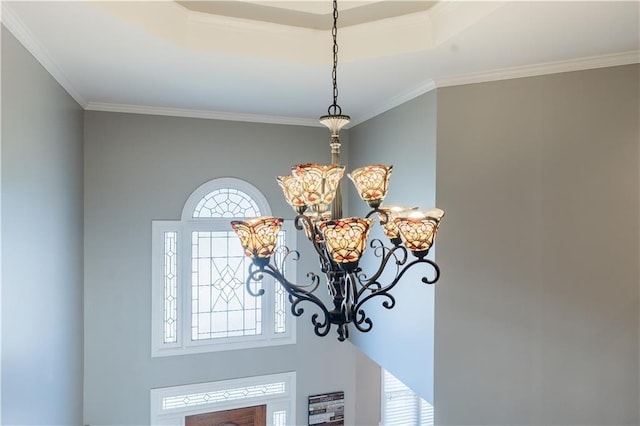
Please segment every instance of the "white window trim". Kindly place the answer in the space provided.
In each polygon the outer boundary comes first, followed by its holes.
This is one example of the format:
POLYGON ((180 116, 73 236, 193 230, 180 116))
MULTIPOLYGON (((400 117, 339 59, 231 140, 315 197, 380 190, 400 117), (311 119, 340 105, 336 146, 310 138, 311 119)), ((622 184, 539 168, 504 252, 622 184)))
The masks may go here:
MULTIPOLYGON (((261 207, 264 215, 270 215, 271 211, 267 200, 257 188, 247 182, 232 178, 220 178, 206 183, 195 190, 186 201, 181 220, 153 220, 152 225, 151 281, 152 285, 152 318, 151 353, 152 357, 171 356, 294 344, 296 344, 296 321, 290 310, 290 303, 286 300, 286 333, 273 333, 275 319, 273 307, 275 303, 274 281, 265 277, 263 283, 266 291, 262 296, 262 334, 254 336, 243 336, 215 339, 191 340, 191 264, 183 261, 185 254, 191 252, 191 233, 200 230, 209 230, 212 224, 221 224, 228 225, 232 218, 192 218, 192 212, 198 202, 211 191, 211 183, 215 182, 216 187, 227 187, 241 190, 251 196, 261 207), (164 232, 177 232, 178 236, 177 248, 179 253, 177 260, 178 281, 177 330, 177 341, 173 343, 164 343, 164 232)), ((295 250, 297 234, 292 220, 284 220, 282 228, 289 236, 290 249, 295 250)), ((287 276, 296 277, 296 261, 287 262, 287 276)))
POLYGON ((296 424, 296 372, 291 372, 212 382, 150 389, 150 424, 161 426, 184 426, 185 416, 262 405, 267 405, 267 426, 273 426, 273 413, 279 411, 286 411, 287 424, 296 424), (190 406, 174 408, 163 408, 163 402, 166 397, 184 396, 201 393, 221 391, 253 386, 267 385, 284 382, 284 392, 273 395, 267 395, 230 400, 222 402, 204 403, 190 406))

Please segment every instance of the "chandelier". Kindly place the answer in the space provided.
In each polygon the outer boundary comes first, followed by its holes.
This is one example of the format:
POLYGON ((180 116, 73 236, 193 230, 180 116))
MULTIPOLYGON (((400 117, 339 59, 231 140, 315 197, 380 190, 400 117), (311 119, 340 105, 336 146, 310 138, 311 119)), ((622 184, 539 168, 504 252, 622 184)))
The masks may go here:
POLYGON ((320 122, 330 129, 332 161, 331 165, 305 164, 293 166, 290 175, 276 177, 287 202, 296 212, 294 223, 297 230, 303 231, 318 255, 321 273, 325 276, 333 306, 327 306, 316 293, 321 281, 320 275, 311 272, 307 274, 310 283, 303 285, 291 281, 284 276, 285 264, 289 259, 297 261, 300 253, 281 247, 284 252, 278 265, 271 260, 275 253, 283 218, 260 217, 242 221, 232 221, 231 225, 239 238, 245 253, 252 260, 246 280, 247 291, 253 296, 261 296, 266 291, 262 288, 255 291, 250 284, 269 276, 280 283, 287 293, 293 316, 301 316, 305 309, 299 304, 307 302, 313 305, 321 311, 312 315, 311 320, 316 336, 327 336, 333 324, 337 327, 338 341, 344 341, 349 335, 348 325, 352 324, 360 332, 369 332, 374 323, 364 310, 364 305, 372 299, 379 298, 386 309, 395 307, 396 300, 390 293, 409 269, 417 265, 425 265, 429 273, 422 277, 422 283, 434 284, 441 274, 438 265, 426 257, 433 243, 444 211, 434 208, 426 211, 398 206, 383 205, 393 167, 378 164, 362 167, 348 174, 363 201, 372 209, 364 218, 356 217, 343 218, 340 185, 346 167, 339 164, 340 145, 339 132, 350 120, 338 104, 337 69, 338 50, 337 37, 338 7, 333 0, 333 67, 332 71, 333 103, 329 106, 327 115, 320 117, 320 122), (385 245, 380 239, 374 239, 368 244, 376 257, 377 270, 366 274, 358 264, 367 246, 368 235, 377 218, 391 244, 385 245), (381 282, 388 269, 393 277, 388 283, 381 282))

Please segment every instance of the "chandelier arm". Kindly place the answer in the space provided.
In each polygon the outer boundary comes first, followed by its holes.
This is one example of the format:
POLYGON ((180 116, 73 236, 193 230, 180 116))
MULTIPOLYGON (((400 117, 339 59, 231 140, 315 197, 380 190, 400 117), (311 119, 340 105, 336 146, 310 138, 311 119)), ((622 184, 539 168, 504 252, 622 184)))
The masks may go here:
POLYGON ((299 317, 304 313, 304 307, 297 306, 302 302, 309 302, 319 308, 322 314, 322 320, 318 320, 320 316, 317 312, 312 315, 311 321, 314 326, 314 330, 315 334, 321 337, 325 336, 329 333, 331 324, 331 315, 329 311, 322 301, 313 293, 319 287, 320 277, 316 274, 310 271, 307 275, 313 282, 308 286, 313 288, 308 290, 303 286, 297 285, 286 279, 277 267, 271 264, 255 269, 253 263, 250 268, 248 277, 246 281, 246 286, 249 293, 254 296, 260 296, 264 294, 264 288, 255 293, 250 286, 251 281, 260 280, 266 275, 270 276, 275 280, 280 283, 288 294, 291 305, 291 311, 293 315, 299 317))
POLYGON ((321 242, 321 236, 318 232, 312 220, 304 214, 300 214, 295 217, 294 221, 294 225, 297 230, 305 230, 303 222, 306 224, 307 228, 311 230, 311 238, 309 238, 314 248, 320 259, 321 264, 322 272, 325 273, 329 270, 330 259, 323 244, 321 242))
POLYGON ((316 274, 312 272, 307 273, 307 277, 311 279, 311 284, 307 286, 297 285, 286 279, 282 273, 278 269, 271 265, 267 265, 263 271, 268 275, 269 275, 279 282, 288 293, 294 297, 310 301, 316 304, 320 307, 326 310, 321 300, 313 294, 320 284, 320 277, 316 274), (311 286, 310 290, 306 289, 311 286))
POLYGON ((247 291, 251 296, 257 297, 262 296, 265 292, 264 288, 261 288, 255 293, 251 287, 251 281, 261 281, 264 277, 264 270, 261 268, 256 269, 257 266, 252 262, 249 267, 248 275, 246 279, 245 284, 247 291))
POLYGON ((425 258, 421 258, 420 261, 429 264, 434 270, 434 278, 430 279, 426 276, 422 277, 421 281, 426 284, 431 285, 437 282, 440 276, 440 269, 438 265, 434 262, 430 260, 425 258))
POLYGON ((317 274, 310 272, 306 275, 311 279, 312 283, 307 286, 303 286, 295 284, 286 279, 282 273, 277 268, 271 264, 268 264, 263 267, 256 267, 259 269, 255 269, 253 264, 251 268, 250 266, 249 274, 246 281, 247 289, 250 294, 254 296, 260 296, 264 294, 264 288, 254 293, 250 286, 251 281, 258 281, 263 279, 265 275, 270 276, 280 283, 287 292, 294 297, 308 299, 314 303, 322 306, 322 303, 318 297, 312 293, 319 287, 320 278, 317 274), (312 287, 312 290, 307 290, 306 287, 312 287))
POLYGON ((365 217, 366 218, 368 218, 375 214, 378 214, 380 219, 380 224, 383 225, 387 224, 388 220, 389 220, 389 216, 387 212, 378 208, 375 208, 370 211, 369 211, 365 217))
POLYGON ((320 315, 318 313, 314 313, 311 318, 311 322, 314 327, 314 332, 317 336, 321 337, 325 336, 329 333, 331 324, 330 319, 330 314, 323 304, 309 298, 307 296, 297 295, 297 296, 291 293, 289 295, 289 299, 291 303, 291 311, 293 315, 299 317, 304 313, 304 308, 298 306, 299 303, 308 301, 313 303, 321 309, 323 316, 323 321, 319 321, 318 319, 320 315))
POLYGON ((431 280, 426 276, 421 277, 421 281, 426 284, 433 284, 438 281, 440 274, 440 269, 436 263, 426 258, 418 258, 404 266, 393 280, 387 285, 379 289, 374 289, 370 293, 360 300, 357 303, 354 308, 354 312, 358 313, 362 310, 361 307, 369 300, 375 297, 380 296, 388 298, 390 300, 385 300, 382 304, 385 308, 390 309, 395 305, 395 299, 391 294, 387 293, 392 290, 397 284, 405 273, 414 266, 420 264, 426 264, 431 266, 434 271, 434 276, 431 280))
MULTIPOLYGON (((372 297, 373 294, 388 298, 382 304, 387 309, 392 309, 395 305, 395 299, 392 295, 382 291, 382 285, 377 281, 371 281, 366 287, 362 286, 359 292, 355 293, 353 303, 350 307, 350 319, 358 330, 362 332, 367 332, 371 330, 373 326, 373 322, 370 317, 366 315, 365 311, 361 307, 364 302, 372 297), (361 302, 357 299, 368 289, 371 293, 361 302)), ((349 277, 354 284, 353 288, 355 292, 355 285, 356 279, 361 286, 360 277, 355 275, 349 277)), ((384 249, 389 250, 389 254, 393 254, 393 251, 383 246, 380 246, 384 249)))
MULTIPOLYGON (((362 332, 367 332, 371 330, 373 326, 373 322, 370 317, 366 315, 365 311, 359 306, 362 304, 359 304, 354 311, 354 324, 357 329, 362 332)), ((385 297, 389 300, 383 300, 382 305, 387 309, 391 309, 395 306, 396 302, 395 298, 391 294, 387 293, 376 293, 375 295, 385 297)), ((372 297, 374 295, 369 295, 372 297)))
POLYGON ((371 330, 373 326, 373 322, 365 313, 361 308, 358 312, 355 312, 356 318, 354 318, 354 324, 357 329, 362 332, 367 332, 371 330))
POLYGON ((408 250, 403 246, 386 247, 379 238, 371 241, 370 245, 374 250, 377 257, 381 257, 380 265, 374 274, 368 279, 363 275, 358 278, 361 286, 357 293, 356 300, 358 300, 366 291, 375 292, 383 291, 383 287, 378 280, 386 269, 389 262, 392 258, 395 259, 394 263, 396 266, 396 280, 399 280, 403 273, 399 268, 406 263, 408 258, 408 250))
POLYGON ((294 261, 299 261, 300 257, 299 251, 295 250, 291 250, 286 246, 283 245, 277 249, 281 254, 282 252, 282 257, 279 265, 276 265, 276 268, 281 271, 285 271, 285 265, 286 261, 290 258, 294 261))
POLYGON ((359 295, 359 291, 357 287, 360 283, 357 273, 360 272, 360 267, 355 271, 347 274, 347 279, 348 291, 346 299, 345 297, 345 302, 348 306, 349 309, 357 304, 359 295))
MULTIPOLYGON (((280 271, 285 271, 285 266, 286 262, 290 259, 293 261, 299 261, 300 257, 299 251, 295 250, 291 250, 286 246, 282 246, 279 248, 283 253, 282 258, 279 264, 275 265, 270 268, 277 271, 278 275, 284 277, 284 274, 280 271)), ((294 286, 299 289, 304 289, 305 292, 312 293, 316 291, 319 286, 320 282, 319 278, 316 274, 312 272, 308 272, 306 277, 310 279, 311 283, 307 285, 295 284, 291 283, 287 281, 290 285, 294 286)), ((279 279, 278 282, 282 282, 279 279)), ((254 266, 253 264, 250 266, 254 266)))
POLYGON ((300 222, 305 221, 310 225, 312 225, 312 223, 308 217, 306 215, 302 214, 298 214, 294 219, 294 227, 299 231, 304 229, 304 228, 302 223, 300 222))

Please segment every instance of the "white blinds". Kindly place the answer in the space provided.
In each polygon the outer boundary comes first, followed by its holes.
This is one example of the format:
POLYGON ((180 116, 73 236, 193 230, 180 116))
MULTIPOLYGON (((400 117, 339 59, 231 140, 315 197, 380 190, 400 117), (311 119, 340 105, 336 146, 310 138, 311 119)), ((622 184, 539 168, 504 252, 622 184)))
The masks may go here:
POLYGON ((434 426, 434 417, 433 406, 417 395, 395 377, 385 370, 383 374, 383 403, 382 424, 385 426, 434 426))

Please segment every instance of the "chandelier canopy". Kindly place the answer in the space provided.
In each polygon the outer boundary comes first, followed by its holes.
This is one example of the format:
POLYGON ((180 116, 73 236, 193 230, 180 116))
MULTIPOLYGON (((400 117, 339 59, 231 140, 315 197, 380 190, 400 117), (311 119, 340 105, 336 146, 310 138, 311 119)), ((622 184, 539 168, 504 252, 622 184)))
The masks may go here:
POLYGON ((371 298, 381 297, 383 306, 389 310, 395 306, 395 299, 390 293, 408 269, 420 264, 426 265, 430 273, 422 277, 422 283, 433 284, 440 278, 439 265, 426 257, 433 243, 444 212, 436 208, 421 211, 416 207, 409 208, 400 206, 383 205, 393 167, 377 163, 359 168, 348 174, 362 200, 368 203, 371 210, 365 217, 342 217, 341 180, 346 169, 339 161, 340 147, 339 131, 351 121, 349 115, 344 115, 338 103, 337 70, 338 53, 337 32, 338 11, 337 0, 333 0, 333 67, 332 72, 333 102, 328 109, 328 114, 320 117, 320 122, 330 129, 331 165, 305 164, 293 166, 290 175, 276 177, 287 202, 297 214, 294 221, 296 229, 303 230, 318 255, 321 272, 325 275, 333 306, 326 306, 315 293, 320 283, 320 275, 311 272, 307 274, 310 283, 301 285, 287 279, 283 274, 285 261, 298 259, 299 254, 284 247, 284 255, 279 265, 272 263, 283 218, 260 217, 242 221, 232 221, 231 226, 239 237, 246 256, 252 259, 246 283, 247 291, 254 296, 261 296, 265 290, 254 291, 250 284, 271 275, 287 291, 293 315, 301 316, 304 311, 301 302, 309 302, 321 311, 312 315, 311 320, 316 336, 327 336, 333 324, 337 326, 338 340, 343 341, 348 337, 348 325, 353 324, 358 331, 365 332, 371 330, 373 323, 362 308, 371 298), (377 270, 367 275, 358 265, 367 245, 368 235, 377 218, 391 244, 387 246, 379 239, 372 240, 369 245, 378 261, 377 270), (379 280, 388 268, 394 272, 394 278, 385 285, 379 280), (409 252, 414 256, 410 261, 409 252))

